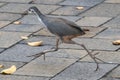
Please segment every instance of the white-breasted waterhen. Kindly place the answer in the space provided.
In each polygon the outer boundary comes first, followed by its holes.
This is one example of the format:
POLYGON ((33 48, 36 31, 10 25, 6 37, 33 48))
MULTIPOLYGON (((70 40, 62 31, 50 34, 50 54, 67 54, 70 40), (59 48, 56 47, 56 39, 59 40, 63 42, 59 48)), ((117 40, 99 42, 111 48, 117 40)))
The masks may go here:
POLYGON ((35 13, 37 15, 38 19, 39 20, 43 22, 46 26, 49 31, 56 36, 56 47, 54 49, 46 50, 37 54, 33 55, 30 56, 33 56, 38 57, 46 53, 51 52, 57 51, 59 48, 58 49, 59 41, 60 39, 63 43, 74 44, 79 45, 83 47, 91 58, 94 60, 97 65, 96 71, 99 67, 98 63, 96 59, 101 60, 99 61, 103 61, 101 59, 97 58, 93 55, 89 51, 83 44, 76 43, 75 41, 72 41, 72 39, 85 34, 84 30, 79 27, 81 26, 79 26, 73 22, 71 21, 69 21, 65 19, 61 18, 49 17, 45 15, 44 15, 39 11, 37 7, 33 6, 34 7, 30 7, 28 11, 29 12, 35 13))

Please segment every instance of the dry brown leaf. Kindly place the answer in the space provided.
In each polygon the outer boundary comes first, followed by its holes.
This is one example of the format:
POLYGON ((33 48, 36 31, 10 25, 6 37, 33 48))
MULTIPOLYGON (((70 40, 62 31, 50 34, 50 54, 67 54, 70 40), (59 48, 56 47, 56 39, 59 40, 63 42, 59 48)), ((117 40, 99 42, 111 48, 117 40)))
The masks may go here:
POLYGON ((81 10, 83 10, 85 8, 81 6, 80 7, 76 7, 76 9, 81 10))
POLYGON ((120 40, 116 40, 112 42, 114 45, 120 45, 120 40))
POLYGON ((27 44, 30 46, 38 46, 42 45, 43 41, 37 41, 35 42, 28 42, 27 44))
POLYGON ((14 65, 13 64, 10 68, 2 70, 1 73, 2 74, 11 74, 15 72, 16 70, 16 66, 14 65))
POLYGON ((0 68, 3 68, 3 66, 4 65, 0 64, 0 68))
POLYGON ((15 21, 14 24, 19 25, 17 24, 21 24, 21 21, 15 21))
POLYGON ((21 39, 25 39, 25 40, 29 38, 26 36, 21 36, 21 39))

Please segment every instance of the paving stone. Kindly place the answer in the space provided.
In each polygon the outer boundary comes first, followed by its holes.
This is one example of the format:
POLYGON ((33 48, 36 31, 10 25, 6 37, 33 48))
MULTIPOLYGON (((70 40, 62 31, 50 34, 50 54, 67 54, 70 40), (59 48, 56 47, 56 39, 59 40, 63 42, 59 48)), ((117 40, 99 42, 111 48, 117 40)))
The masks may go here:
POLYGON ((7 48, 15 44, 21 40, 22 40, 21 37, 22 36, 27 36, 31 34, 32 33, 25 33, 21 32, 23 33, 19 32, 8 32, 0 31, 0 38, 1 36, 0 41, 0 48, 7 48))
POLYGON ((88 29, 90 30, 85 32, 86 34, 82 36, 79 37, 93 37, 99 33, 100 32, 104 30, 106 28, 101 27, 103 28, 99 27, 80 27, 84 29, 88 29))
MULTIPOLYGON (((80 44, 84 44, 88 49, 97 50, 113 50, 113 51, 119 48, 119 46, 116 46, 112 44, 112 42, 113 40, 97 39, 89 39, 85 38, 87 39, 83 38, 85 39, 76 38, 72 40, 80 44)), ((81 46, 70 44, 62 44, 61 43, 60 48, 70 48, 77 49, 81 49, 81 46)))
POLYGON ((105 0, 106 3, 120 3, 120 0, 105 0))
MULTIPOLYGON (((12 67, 10 66, 15 65, 17 69, 23 66, 24 64, 25 66, 25 63, 19 62, 10 62, 4 61, 0 61, 0 64, 4 66, 3 68, 0 68, 0 71, 7 68, 12 67)), ((0 74, 0 78, 1 80, 1 76, 0 74)))
POLYGON ((0 75, 0 79, 3 80, 22 80, 20 79, 25 80, 49 80, 49 78, 41 77, 29 76, 22 76, 18 75, 20 76, 12 75, 0 75))
POLYGON ((75 5, 80 6, 93 6, 102 2, 104 1, 102 0, 89 0, 91 1, 87 0, 66 0, 63 2, 59 4, 64 5, 73 5, 77 6, 75 5))
POLYGON ((115 67, 116 67, 116 65, 110 64, 100 64, 100 69, 97 71, 96 72, 94 71, 96 67, 95 63, 78 63, 80 62, 76 63, 65 70, 56 76, 52 79, 50 80, 97 80, 106 74, 112 69, 115 67))
POLYGON ((18 19, 22 16, 18 14, 5 13, 0 13, 0 20, 3 21, 13 21, 18 19))
POLYGON ((1 52, 5 49, 0 49, 0 53, 1 52))
POLYGON ((120 29, 117 29, 113 28, 115 29, 108 28, 108 29, 98 34, 95 38, 99 38, 110 39, 120 39, 120 34, 119 36, 120 30, 120 29))
POLYGON ((51 13, 54 15, 67 15, 68 16, 73 15, 77 15, 82 12, 88 9, 90 7, 84 7, 84 9, 82 10, 75 9, 77 8, 74 6, 65 6, 63 7, 62 7, 51 13))
POLYGON ((60 6, 52 5, 44 5, 40 4, 42 5, 36 4, 16 4, 10 3, 6 5, 2 7, 1 6, 0 12, 5 12, 18 13, 24 13, 24 11, 26 11, 29 7, 33 6, 37 6, 43 14, 47 14, 58 8, 60 6), (15 6, 16 6, 16 7, 15 8, 15 6))
POLYGON ((101 27, 105 27, 116 28, 120 29, 119 25, 120 27, 120 22, 119 24, 120 20, 120 16, 117 16, 117 17, 108 22, 101 27))
POLYGON ((0 28, 1 28, 9 24, 11 22, 9 21, 0 21, 0 28))
POLYGON ((3 31, 12 31, 25 32, 35 32, 41 29, 42 27, 39 25, 23 25, 25 24, 19 25, 12 24, 10 25, 9 25, 1 29, 3 31))
POLYGON ((62 1, 64 0, 35 0, 34 3, 39 4, 37 3, 44 4, 57 4, 62 1))
POLYGON ((53 47, 51 46, 46 46, 32 47, 27 45, 21 44, 20 44, 13 46, 13 47, 6 50, 0 54, 0 60, 9 61, 16 61, 27 62, 31 61, 34 57, 26 57, 32 55, 33 55, 37 53, 44 51, 42 50, 50 49, 53 47))
POLYGON ((76 22, 75 21, 82 18, 81 16, 59 16, 49 15, 50 17, 54 17, 66 19, 70 21, 76 22))
POLYGON ((99 80, 120 80, 120 79, 116 79, 111 77, 106 77, 99 80))
POLYGON ((19 75, 17 74, 22 75, 20 74, 25 75, 39 76, 43 76, 50 77, 54 76, 66 68, 72 64, 76 61, 76 59, 72 59, 60 58, 46 57, 46 60, 43 60, 43 57, 40 57, 36 59, 29 63, 23 67, 21 68, 16 72, 15 73, 15 74, 19 75))
POLYGON ((39 31, 35 33, 34 34, 34 35, 41 36, 41 35, 44 36, 55 36, 49 32, 46 28, 44 28, 39 31))
POLYGON ((82 49, 82 47, 78 45, 73 44, 69 44, 63 43, 59 45, 59 48, 66 49, 82 49))
POLYGON ((80 50, 68 49, 59 49, 59 50, 55 52, 51 52, 48 54, 46 54, 46 56, 51 57, 66 58, 77 59, 81 58, 87 54, 88 53, 84 50, 80 50))
POLYGON ((9 2, 14 3, 12 2, 23 3, 27 3, 31 1, 32 0, 0 0, 0 2, 9 2))
POLYGON ((24 16, 22 19, 18 20, 22 22, 22 24, 38 24, 43 27, 44 27, 43 23, 39 21, 36 15, 28 15, 24 16))
POLYGON ((120 66, 118 66, 118 67, 111 71, 108 75, 109 76, 110 76, 114 78, 118 78, 118 80, 120 80, 120 66))
POLYGON ((28 38, 30 39, 24 40, 21 42, 20 43, 35 42, 38 41, 43 41, 43 45, 55 45, 56 43, 56 38, 55 37, 51 37, 39 36, 33 36, 31 37, 28 38))
POLYGON ((77 21, 77 24, 81 26, 92 26, 97 27, 111 19, 110 17, 85 17, 81 19, 82 20, 77 21))
MULTIPOLYGON (((95 56, 104 61, 110 63, 115 63, 119 64, 120 62, 120 58, 119 60, 120 54, 119 55, 120 52, 116 52, 108 51, 94 51, 93 55, 94 54, 98 52, 100 53, 96 55, 95 56)), ((79 61, 85 61, 94 62, 93 59, 92 59, 88 56, 84 58, 79 61)))
POLYGON ((119 4, 101 4, 97 6, 92 8, 93 9, 91 9, 87 11, 83 14, 80 15, 83 16, 93 16, 106 17, 113 17, 119 14, 120 14, 120 8, 119 10, 120 6, 119 4))
POLYGON ((1 1, 0 6, 6 5, 5 4, 7 3, 2 3, 1 1))

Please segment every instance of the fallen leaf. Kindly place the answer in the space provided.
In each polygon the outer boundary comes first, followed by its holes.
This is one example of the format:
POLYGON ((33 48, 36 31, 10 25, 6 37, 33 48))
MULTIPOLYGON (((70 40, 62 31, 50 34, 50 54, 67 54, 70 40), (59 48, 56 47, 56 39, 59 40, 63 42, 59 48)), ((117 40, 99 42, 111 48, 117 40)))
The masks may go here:
POLYGON ((79 10, 83 10, 85 8, 81 6, 82 7, 75 7, 79 10))
POLYGON ((20 38, 25 40, 29 38, 26 36, 20 36, 22 37, 20 38))
POLYGON ((91 31, 89 29, 83 28, 83 31, 91 31))
POLYGON ((2 74, 11 74, 15 72, 16 70, 16 66, 14 65, 13 64, 10 68, 2 70, 1 73, 2 74))
POLYGON ((3 66, 4 65, 0 64, 0 68, 3 68, 3 66))
POLYGON ((19 25, 17 24, 21 24, 21 21, 15 21, 14 24, 19 25))
POLYGON ((43 41, 38 41, 36 42, 28 42, 27 44, 30 46, 38 46, 42 45, 43 41))
POLYGON ((116 40, 112 42, 114 45, 120 45, 120 40, 116 40))

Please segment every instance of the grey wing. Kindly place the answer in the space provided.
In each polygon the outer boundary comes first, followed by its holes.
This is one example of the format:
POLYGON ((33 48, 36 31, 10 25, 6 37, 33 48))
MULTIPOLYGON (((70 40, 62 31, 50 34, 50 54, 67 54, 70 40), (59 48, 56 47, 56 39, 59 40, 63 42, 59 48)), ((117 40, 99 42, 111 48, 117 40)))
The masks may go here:
POLYGON ((54 18, 54 21, 51 21, 51 22, 48 28, 50 31, 51 32, 54 34, 61 36, 72 35, 77 34, 81 34, 81 30, 83 32, 81 28, 80 28, 73 22, 69 21, 59 18, 54 18))

